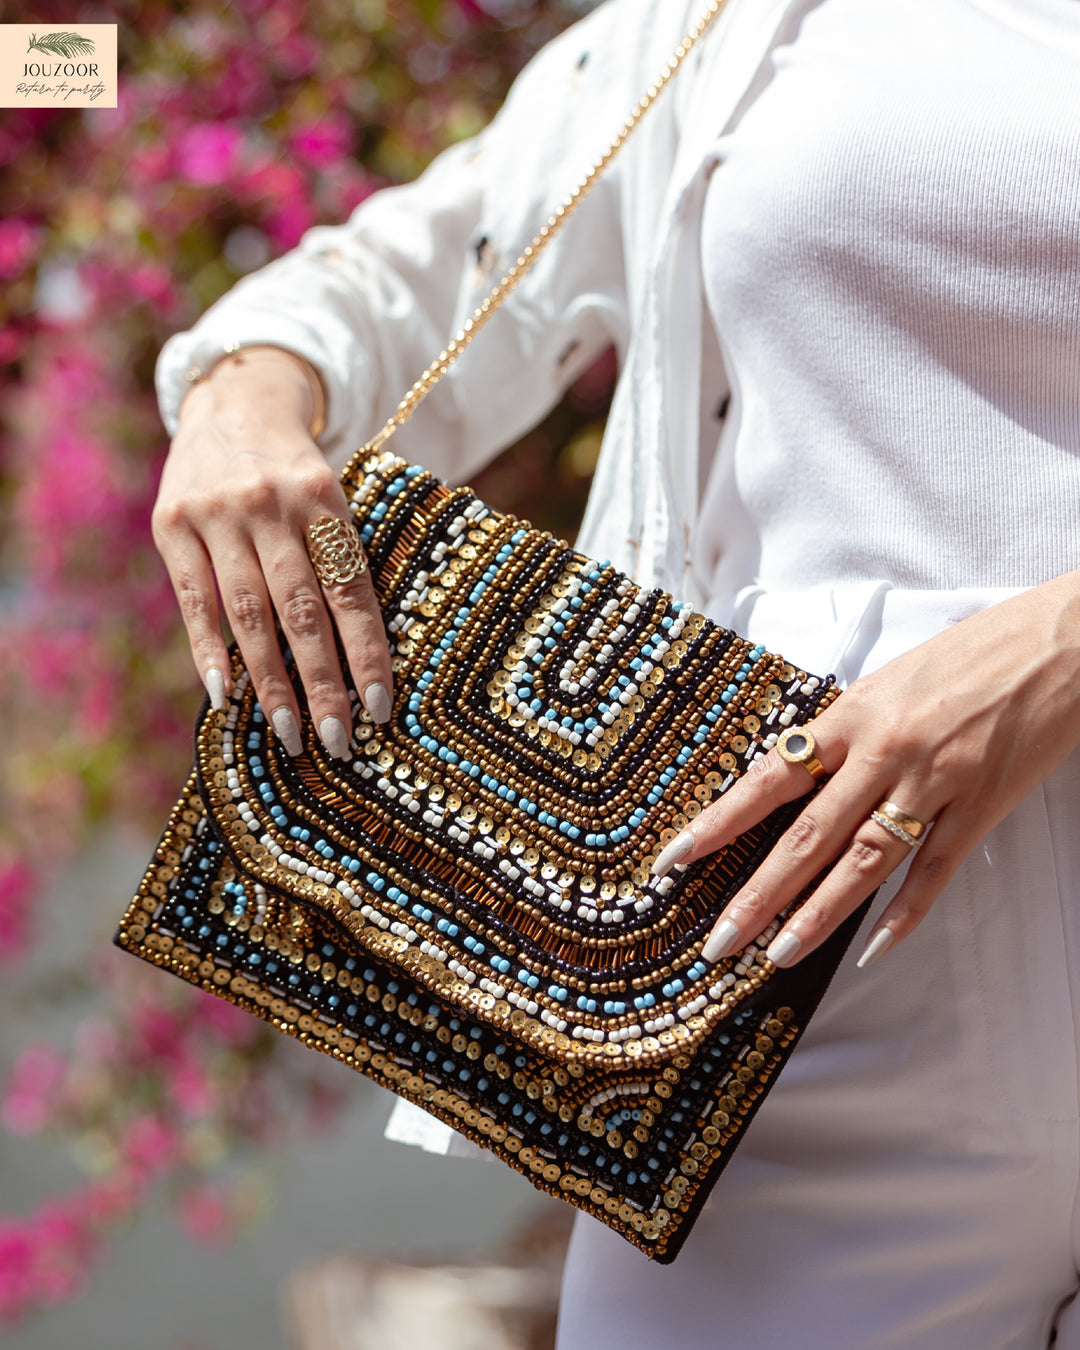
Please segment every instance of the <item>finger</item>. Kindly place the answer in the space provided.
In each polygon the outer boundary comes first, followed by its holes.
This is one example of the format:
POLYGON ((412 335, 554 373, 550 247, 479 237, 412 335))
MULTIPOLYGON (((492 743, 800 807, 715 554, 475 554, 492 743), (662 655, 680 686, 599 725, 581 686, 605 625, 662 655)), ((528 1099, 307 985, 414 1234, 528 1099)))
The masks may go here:
POLYGON ((351 759, 352 712, 338 655, 334 632, 324 596, 313 571, 302 538, 287 524, 276 522, 264 524, 255 535, 255 545, 272 602, 304 688, 312 722, 330 756, 345 760, 351 759))
POLYGON ((857 963, 860 968, 866 968, 914 931, 950 881, 961 861, 975 845, 966 821, 951 809, 941 812, 929 836, 917 852, 901 887, 882 913, 857 963))
MULTIPOLYGON (((817 779, 802 765, 785 762, 773 749, 716 801, 712 802, 678 835, 667 845, 654 862, 652 869, 654 876, 665 876, 676 863, 686 864, 716 851, 759 823, 779 807, 804 795, 816 786, 817 779)), ((832 774, 843 764, 847 751, 846 739, 837 727, 831 735, 815 726, 816 752, 826 772, 832 774)))
POLYGON ((365 708, 376 723, 386 722, 390 717, 392 693, 392 674, 391 659, 382 617, 369 570, 365 563, 364 570, 349 582, 328 584, 323 583, 322 590, 342 641, 355 687, 365 708))
POLYGON ((273 612, 260 561, 250 540, 235 536, 229 544, 215 540, 211 545, 211 556, 218 579, 226 615, 247 669, 257 698, 281 743, 291 756, 302 752, 298 707, 292 683, 288 676, 273 621, 273 612))
POLYGON ((223 710, 230 681, 230 662, 222 630, 215 581, 209 558, 199 539, 186 529, 156 528, 158 550, 164 561, 178 602, 195 665, 215 710, 223 710))
POLYGON ((799 922, 789 922, 780 941, 774 927, 764 938, 770 943, 769 957, 778 965, 790 964, 817 945, 907 855, 908 845, 872 820, 866 803, 880 800, 881 787, 872 768, 857 772, 849 764, 810 803, 781 836, 765 860, 722 911, 705 943, 703 955, 714 962, 766 932, 775 919, 831 864, 836 864, 826 883, 798 911, 799 922))
POLYGON ((904 842, 871 818, 864 820, 825 878, 770 942, 765 955, 778 966, 791 966, 815 949, 886 880, 893 871, 911 857, 912 845, 904 842))

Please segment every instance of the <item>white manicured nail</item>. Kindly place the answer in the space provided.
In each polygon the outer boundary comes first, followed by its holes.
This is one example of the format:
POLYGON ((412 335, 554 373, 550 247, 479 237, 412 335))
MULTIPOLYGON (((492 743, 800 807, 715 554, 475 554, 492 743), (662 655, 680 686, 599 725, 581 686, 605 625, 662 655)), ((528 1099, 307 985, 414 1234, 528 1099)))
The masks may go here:
POLYGON ((661 877, 665 876, 675 864, 679 862, 692 851, 694 844, 694 836, 688 831, 683 831, 670 841, 653 863, 651 871, 654 876, 661 877))
POLYGON ((790 963, 799 952, 802 946, 800 939, 792 932, 782 932, 769 946, 766 953, 767 958, 776 966, 782 967, 790 963))
POLYGON ((205 672, 205 686, 214 710, 219 712, 225 708, 225 690, 223 673, 218 667, 212 667, 205 672))
POLYGON ((380 724, 388 721, 391 714, 391 702, 389 694, 385 686, 380 682, 372 682, 365 687, 362 694, 364 706, 374 722, 380 724))
POLYGON ((877 931, 867 944, 857 963, 857 968, 864 969, 885 953, 892 946, 894 939, 894 935, 891 929, 885 927, 877 931))
POLYGON ((702 949, 702 956, 706 961, 713 963, 735 950, 739 944, 740 935, 738 927, 729 919, 723 919, 714 926, 702 949))
POLYGON ((320 737, 329 754, 336 759, 350 760, 349 738, 343 723, 339 718, 332 716, 327 716, 319 723, 319 731, 320 737))
POLYGON ((303 748, 297 721, 290 708, 283 706, 275 710, 271 716, 271 723, 278 738, 290 756, 296 756, 302 753, 303 748))

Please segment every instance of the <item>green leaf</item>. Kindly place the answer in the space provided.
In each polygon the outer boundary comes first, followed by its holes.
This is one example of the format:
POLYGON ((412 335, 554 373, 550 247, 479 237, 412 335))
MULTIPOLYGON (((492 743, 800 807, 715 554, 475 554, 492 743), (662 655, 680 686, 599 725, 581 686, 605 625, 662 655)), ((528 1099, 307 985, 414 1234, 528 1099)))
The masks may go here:
POLYGON ((32 34, 28 50, 36 49, 51 54, 68 58, 78 55, 85 55, 94 52, 94 42, 74 32, 63 31, 44 35, 41 39, 32 34))

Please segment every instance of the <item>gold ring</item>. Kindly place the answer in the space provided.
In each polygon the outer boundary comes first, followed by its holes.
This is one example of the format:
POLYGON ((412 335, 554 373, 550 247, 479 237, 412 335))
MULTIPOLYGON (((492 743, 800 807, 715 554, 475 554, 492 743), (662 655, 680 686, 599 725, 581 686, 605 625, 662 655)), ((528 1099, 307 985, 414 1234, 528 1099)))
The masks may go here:
POLYGON ((879 804, 870 817, 895 833, 900 832, 897 837, 905 837, 905 842, 917 841, 927 828, 925 823, 910 815, 892 801, 886 800, 879 804))
POLYGON ((350 582, 365 572, 368 565, 357 528, 351 520, 336 516, 323 516, 308 526, 307 531, 309 556, 320 583, 326 587, 350 582))
POLYGON ((780 734, 775 747, 780 757, 789 763, 802 765, 816 782, 826 774, 826 770, 816 755, 816 741, 808 728, 794 726, 786 729, 780 734))
POLYGON ((892 821, 876 809, 868 818, 885 829, 908 846, 913 848, 918 846, 922 840, 892 821))

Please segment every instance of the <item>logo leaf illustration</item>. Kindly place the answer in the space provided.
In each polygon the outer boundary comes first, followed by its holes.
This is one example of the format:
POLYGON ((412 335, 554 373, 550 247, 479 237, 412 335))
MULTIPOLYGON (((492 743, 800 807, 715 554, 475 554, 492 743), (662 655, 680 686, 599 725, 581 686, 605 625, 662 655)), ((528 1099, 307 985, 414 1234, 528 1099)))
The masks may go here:
POLYGON ((70 58, 77 55, 85 55, 93 52, 95 45, 93 41, 73 32, 63 31, 55 33, 46 34, 40 38, 35 35, 31 35, 27 51, 36 49, 49 54, 70 58))

